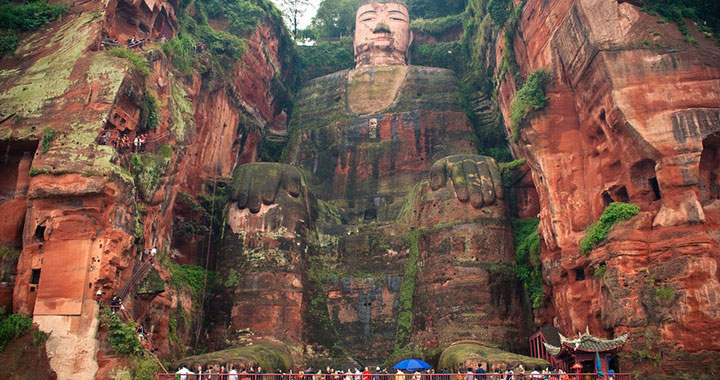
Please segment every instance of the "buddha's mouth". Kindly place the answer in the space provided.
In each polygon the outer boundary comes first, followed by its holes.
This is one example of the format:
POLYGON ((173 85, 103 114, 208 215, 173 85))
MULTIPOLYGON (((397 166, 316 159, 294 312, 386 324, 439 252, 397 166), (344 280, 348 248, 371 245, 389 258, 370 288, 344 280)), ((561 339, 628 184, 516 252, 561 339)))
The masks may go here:
POLYGON ((379 35, 377 36, 373 36, 372 40, 375 45, 387 45, 391 44, 394 40, 392 37, 384 35, 379 35))

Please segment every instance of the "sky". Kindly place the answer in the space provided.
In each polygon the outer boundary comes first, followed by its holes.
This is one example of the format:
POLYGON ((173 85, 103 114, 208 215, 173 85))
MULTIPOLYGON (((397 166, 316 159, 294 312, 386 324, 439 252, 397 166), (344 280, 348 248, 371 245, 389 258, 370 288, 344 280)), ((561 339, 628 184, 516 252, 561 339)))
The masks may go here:
MULTIPOLYGON (((310 4, 307 10, 300 19, 298 23, 298 29, 305 29, 310 23, 312 19, 315 14, 321 0, 309 0, 310 4)), ((282 5, 280 0, 271 0, 278 8, 282 10, 282 5)), ((286 22, 287 25, 287 19, 286 22)))

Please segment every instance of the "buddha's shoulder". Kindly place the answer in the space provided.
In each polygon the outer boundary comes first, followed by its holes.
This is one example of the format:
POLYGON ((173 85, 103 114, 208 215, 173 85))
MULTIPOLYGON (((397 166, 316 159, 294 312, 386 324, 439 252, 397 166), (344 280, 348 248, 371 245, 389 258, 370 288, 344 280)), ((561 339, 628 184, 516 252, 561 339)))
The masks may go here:
POLYGON ((314 89, 321 89, 346 88, 348 75, 350 70, 343 70, 337 72, 314 78, 308 81, 303 85, 302 90, 303 91, 314 89))

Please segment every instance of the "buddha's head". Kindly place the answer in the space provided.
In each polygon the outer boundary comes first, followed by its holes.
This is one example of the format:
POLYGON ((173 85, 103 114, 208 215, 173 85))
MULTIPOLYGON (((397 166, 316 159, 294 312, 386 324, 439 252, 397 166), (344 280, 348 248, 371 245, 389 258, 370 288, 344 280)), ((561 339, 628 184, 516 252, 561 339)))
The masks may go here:
POLYGON ((375 65, 406 65, 408 61, 409 48, 414 38, 410 26, 408 7, 400 0, 373 0, 363 2, 358 9, 356 15, 356 23, 354 39, 354 50, 356 67, 375 65))

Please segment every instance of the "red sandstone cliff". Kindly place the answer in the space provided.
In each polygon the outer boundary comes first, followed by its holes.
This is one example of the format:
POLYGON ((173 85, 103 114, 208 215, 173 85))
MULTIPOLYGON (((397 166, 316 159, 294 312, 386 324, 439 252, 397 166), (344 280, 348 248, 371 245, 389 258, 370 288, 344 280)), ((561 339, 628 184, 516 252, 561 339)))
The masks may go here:
MULTIPOLYGON (((264 19, 248 37, 248 49, 217 87, 206 86, 197 74, 185 79, 175 71, 162 50, 160 38, 171 39, 178 29, 174 2, 142 0, 112 2, 75 2, 66 17, 50 24, 43 30, 23 36, 14 56, 1 59, 0 106, 4 118, 0 127, 0 144, 6 157, 2 170, 0 245, 17 247, 21 251, 14 280, 13 311, 31 315, 44 331, 53 331, 47 344, 51 365, 60 378, 94 378, 99 363, 113 365, 113 360, 100 361, 108 348, 97 340, 99 303, 120 292, 128 281, 143 248, 158 246, 161 252, 168 252, 176 220, 174 206, 178 191, 194 195, 206 192, 208 178, 228 176, 238 163, 255 161, 266 135, 281 137, 285 134, 285 94, 277 85, 291 73, 278 46, 285 42, 276 21, 264 19), (147 133, 146 151, 137 163, 112 145, 120 132, 132 137, 141 134, 148 115, 143 104, 149 93, 157 97, 159 125, 147 133), (146 45, 136 52, 152 64, 147 78, 127 60, 112 56, 100 46, 104 38, 116 39, 122 44, 131 37, 146 38, 146 45), (106 131, 110 138, 106 145, 99 144, 106 131)), ((126 300, 127 305, 152 333, 162 356, 170 353, 168 317, 172 310, 197 308, 187 291, 167 286, 166 290, 136 303, 126 300)), ((194 263, 201 250, 190 249, 183 253, 194 263)), ((195 334, 180 334, 180 349, 195 334)), ((161 268, 159 275, 168 283, 171 273, 161 268)), ((110 374, 101 368, 100 377, 110 374)))
MULTIPOLYGON (((672 372, 678 369, 703 372, 713 360, 716 364, 720 347, 719 248, 718 143, 720 128, 720 51, 712 40, 701 35, 692 25, 689 29, 697 44, 686 43, 675 24, 662 24, 633 4, 610 0, 528 0, 514 35, 514 55, 524 76, 541 67, 551 71, 553 79, 546 90, 551 102, 520 127, 520 138, 512 150, 528 160, 541 205, 542 260, 546 307, 535 314, 539 323, 555 324, 562 332, 572 335, 588 326, 593 334, 607 337, 629 332, 630 338, 621 367, 658 371, 644 353, 660 358, 660 371, 672 372), (605 242, 586 256, 578 249, 586 227, 598 218, 606 205, 613 201, 632 202, 641 208, 640 214, 616 227, 605 242), (593 276, 595 268, 606 265, 604 277, 593 276)), ((510 74, 500 84, 499 103, 509 126, 509 106, 517 91, 510 74)), ((503 46, 499 46, 497 57, 500 62, 503 46)))

